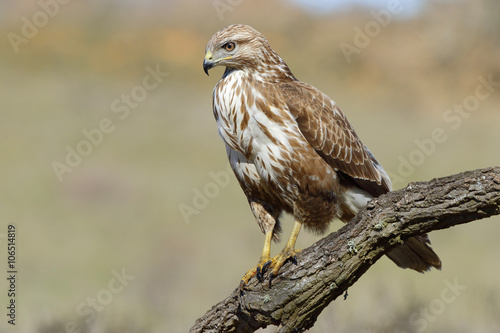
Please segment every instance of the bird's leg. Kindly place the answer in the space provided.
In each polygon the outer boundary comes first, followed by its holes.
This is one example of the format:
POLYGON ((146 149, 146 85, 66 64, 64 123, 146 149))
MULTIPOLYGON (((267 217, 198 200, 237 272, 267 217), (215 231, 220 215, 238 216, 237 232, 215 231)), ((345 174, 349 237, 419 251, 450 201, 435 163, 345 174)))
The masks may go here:
POLYGON ((240 285, 240 290, 247 284, 251 277, 257 275, 259 281, 262 281, 262 275, 267 267, 268 267, 271 261, 270 260, 271 243, 273 236, 273 230, 268 230, 265 235, 265 241, 261 257, 257 266, 247 272, 242 278, 240 285))
POLYGON ((294 227, 287 243, 281 252, 271 260, 270 266, 272 267, 272 271, 269 278, 269 283, 271 286, 271 280, 278 274, 279 270, 288 259, 292 258, 292 260, 295 260, 295 257, 299 250, 295 250, 295 246, 296 240, 299 234, 302 224, 301 222, 295 221, 294 227))

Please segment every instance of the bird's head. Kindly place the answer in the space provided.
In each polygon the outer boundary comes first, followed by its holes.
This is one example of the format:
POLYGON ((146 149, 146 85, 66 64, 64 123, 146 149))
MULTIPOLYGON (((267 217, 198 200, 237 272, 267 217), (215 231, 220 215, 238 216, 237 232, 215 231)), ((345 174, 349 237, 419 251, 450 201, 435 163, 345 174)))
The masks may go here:
POLYGON ((227 27, 215 33, 208 42, 205 51, 205 58, 203 62, 203 69, 208 76, 208 70, 216 66, 224 66, 229 69, 262 70, 262 66, 274 61, 282 62, 281 58, 273 51, 265 37, 261 33, 249 26, 241 24, 235 24, 227 27))

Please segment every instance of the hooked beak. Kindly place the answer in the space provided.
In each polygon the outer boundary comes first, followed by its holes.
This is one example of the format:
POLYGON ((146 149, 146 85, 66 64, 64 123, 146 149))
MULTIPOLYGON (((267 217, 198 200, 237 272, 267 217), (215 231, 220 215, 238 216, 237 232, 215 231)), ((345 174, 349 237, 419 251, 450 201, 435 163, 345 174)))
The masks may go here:
POLYGON ((203 67, 204 71, 207 75, 207 76, 209 75, 208 70, 214 67, 215 66, 215 62, 212 59, 212 53, 209 51, 207 51, 203 63, 203 67))
POLYGON ((208 70, 214 67, 215 65, 216 64, 212 61, 208 60, 205 59, 203 62, 203 67, 204 71, 207 75, 207 76, 209 75, 208 70))
POLYGON ((204 71, 208 76, 208 70, 216 66, 221 62, 232 58, 232 56, 227 56, 227 57, 214 60, 211 51, 207 51, 203 63, 203 67, 204 71))

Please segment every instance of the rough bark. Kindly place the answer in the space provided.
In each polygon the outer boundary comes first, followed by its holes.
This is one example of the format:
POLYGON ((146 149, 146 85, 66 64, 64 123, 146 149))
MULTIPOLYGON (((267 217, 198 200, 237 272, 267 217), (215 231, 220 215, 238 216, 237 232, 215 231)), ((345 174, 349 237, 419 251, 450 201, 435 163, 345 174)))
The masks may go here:
MULTIPOLYGON (((375 199, 349 223, 299 253, 296 264, 289 262, 282 267, 279 274, 272 282, 272 287, 253 278, 242 292, 238 288, 224 300, 214 306, 202 317, 197 320, 189 332, 251 332, 269 325, 277 325, 277 332, 300 332, 312 327, 321 311, 332 301, 342 294, 383 255, 409 237, 438 230, 500 214, 500 167, 495 167, 466 172, 425 182, 411 183, 404 189, 392 192, 375 199)), ((268 278, 268 272, 263 278, 268 278)))

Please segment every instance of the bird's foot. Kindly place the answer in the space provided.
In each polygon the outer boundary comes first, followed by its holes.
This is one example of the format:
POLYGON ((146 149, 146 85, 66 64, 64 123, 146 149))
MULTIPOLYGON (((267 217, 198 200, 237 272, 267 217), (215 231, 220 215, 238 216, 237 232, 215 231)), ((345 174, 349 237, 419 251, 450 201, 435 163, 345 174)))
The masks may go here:
POLYGON ((249 281, 253 276, 257 276, 258 279, 261 283, 263 280, 263 275, 271 264, 272 264, 272 260, 269 259, 269 257, 265 258, 261 258, 258 264, 253 268, 248 271, 247 272, 242 278, 240 282, 240 288, 242 291, 244 287, 249 281))
POLYGON ((280 269, 284 264, 287 260, 291 260, 294 264, 297 264, 296 257, 296 256, 300 251, 301 250, 296 250, 291 247, 285 246, 281 252, 281 253, 271 259, 271 263, 270 266, 272 269, 272 271, 269 276, 269 287, 271 287, 271 285, 272 279, 278 275, 280 269))
POLYGON ((285 247, 281 252, 281 253, 271 259, 261 258, 257 266, 248 271, 242 278, 240 284, 240 289, 242 290, 252 277, 256 275, 260 282, 263 282, 263 276, 266 271, 271 268, 272 270, 269 276, 269 288, 271 285, 272 279, 278 275, 280 269, 284 264, 287 260, 291 260, 293 263, 297 264, 296 259, 296 255, 301 251, 285 247))

